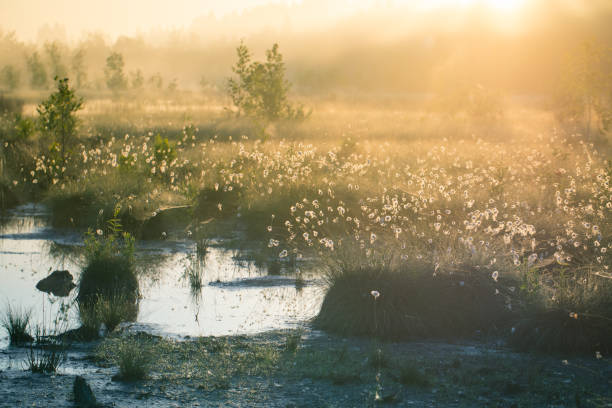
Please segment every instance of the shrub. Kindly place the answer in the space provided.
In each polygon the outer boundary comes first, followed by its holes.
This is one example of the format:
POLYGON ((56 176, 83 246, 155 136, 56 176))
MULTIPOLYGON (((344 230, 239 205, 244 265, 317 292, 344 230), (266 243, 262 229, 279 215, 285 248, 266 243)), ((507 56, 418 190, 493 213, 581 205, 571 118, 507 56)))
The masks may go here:
POLYGON ((32 337, 28 332, 28 328, 30 321, 31 311, 20 309, 13 309, 9 303, 6 307, 5 313, 0 321, 0 325, 6 330, 9 336, 11 344, 20 344, 33 341, 32 337))
POLYGON ((429 337, 469 336, 480 330, 489 330, 504 322, 509 317, 503 297, 495 294, 495 289, 487 280, 469 276, 447 275, 433 276, 425 270, 394 269, 381 266, 360 266, 337 271, 329 276, 330 285, 320 310, 314 321, 315 325, 322 329, 344 335, 375 336, 384 339, 409 339, 429 337))
POLYGON ((231 70, 239 77, 236 79, 230 78, 227 85, 228 91, 233 102, 239 112, 266 122, 274 121, 279 119, 288 118, 302 119, 308 116, 301 107, 294 108, 289 102, 287 95, 291 85, 285 78, 285 67, 282 56, 278 49, 278 44, 274 44, 271 49, 266 51, 266 63, 251 61, 251 53, 243 42, 237 48, 238 60, 231 70))
POLYGON ((57 91, 51 95, 37 107, 41 128, 53 137, 53 144, 59 145, 61 163, 65 163, 66 159, 67 151, 76 135, 77 121, 76 112, 82 108, 83 103, 83 99, 76 96, 75 91, 69 85, 68 78, 59 79, 55 77, 57 84, 57 91))

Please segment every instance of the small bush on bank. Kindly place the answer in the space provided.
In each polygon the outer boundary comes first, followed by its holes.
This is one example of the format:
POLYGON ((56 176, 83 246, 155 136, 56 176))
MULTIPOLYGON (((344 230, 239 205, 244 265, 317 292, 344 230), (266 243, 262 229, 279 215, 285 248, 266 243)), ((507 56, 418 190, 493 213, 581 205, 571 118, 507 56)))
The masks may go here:
POLYGON ((497 294, 492 284, 485 279, 479 279, 475 277, 454 275, 434 276, 425 269, 410 270, 371 266, 364 266, 335 272, 330 277, 330 286, 322 305, 321 309, 314 322, 318 328, 343 335, 371 336, 392 340, 439 337, 461 337, 474 335, 475 331, 487 331, 506 323, 509 316, 503 296, 497 294))

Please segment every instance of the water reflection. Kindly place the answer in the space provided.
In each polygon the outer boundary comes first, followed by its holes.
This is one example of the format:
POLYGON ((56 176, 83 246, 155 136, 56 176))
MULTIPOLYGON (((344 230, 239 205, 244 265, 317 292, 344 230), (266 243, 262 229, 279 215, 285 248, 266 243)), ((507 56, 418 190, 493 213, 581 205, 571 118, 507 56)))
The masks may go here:
MULTIPOLYGON (((164 242, 143 242, 137 246, 137 265, 141 296, 137 327, 158 333, 176 335, 214 335, 251 333, 289 327, 315 316, 323 296, 322 288, 307 274, 283 270, 271 276, 266 265, 257 265, 237 251, 225 249, 219 243, 186 241, 164 242)), ((0 314, 8 302, 32 309, 33 322, 41 322, 57 311, 59 302, 73 304, 75 290, 69 298, 60 299, 35 290, 36 283, 54 270, 69 270, 77 281, 83 264, 82 251, 82 236, 76 232, 52 229, 47 222, 47 216, 41 207, 31 206, 21 208, 2 217, 0 224, 0 277, 3 283, 0 287, 0 314)), ((70 310, 68 328, 76 327, 78 323, 76 312, 70 310)), ((2 333, 0 348, 7 345, 6 333, 2 333)))

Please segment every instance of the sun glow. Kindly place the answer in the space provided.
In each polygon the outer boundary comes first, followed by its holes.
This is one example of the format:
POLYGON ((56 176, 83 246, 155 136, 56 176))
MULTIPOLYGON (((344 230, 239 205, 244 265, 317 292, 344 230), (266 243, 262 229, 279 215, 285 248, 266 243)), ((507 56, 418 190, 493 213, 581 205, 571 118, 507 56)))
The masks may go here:
MULTIPOLYGON (((505 12, 510 12, 518 10, 525 4, 526 0, 431 0, 429 1, 423 1, 422 4, 428 8, 449 7, 456 7, 461 8, 468 7, 481 6, 494 11, 505 12)), ((397 3, 403 3, 408 5, 415 4, 415 0, 398 0, 397 3)))

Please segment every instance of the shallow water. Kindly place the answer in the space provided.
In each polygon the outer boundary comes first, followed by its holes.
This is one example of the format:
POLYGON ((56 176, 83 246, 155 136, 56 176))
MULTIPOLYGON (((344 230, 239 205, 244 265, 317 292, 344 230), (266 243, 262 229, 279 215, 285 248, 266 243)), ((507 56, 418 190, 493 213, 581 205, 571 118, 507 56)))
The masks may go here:
MULTIPOLYGON (((266 268, 256 267, 252 262, 240 260, 236 251, 223 248, 221 242, 209 247, 202 266, 202 290, 194 293, 184 272, 194 257, 195 245, 192 241, 139 242, 136 253, 138 264, 141 298, 137 321, 132 326, 137 329, 174 337, 257 333, 269 330, 293 327, 311 318, 318 312, 323 296, 323 289, 316 279, 306 278, 306 285, 297 290, 294 275, 286 274, 269 277, 266 268)), ((0 313, 4 314, 8 304, 31 310, 34 325, 44 324, 47 329, 52 329, 62 303, 70 306, 67 322, 60 325, 62 330, 79 326, 74 305, 75 290, 67 298, 60 298, 37 291, 35 284, 52 271, 66 269, 78 280, 82 262, 78 249, 82 244, 82 234, 67 230, 55 230, 49 226, 44 208, 37 206, 23 206, 5 215, 0 221, 0 313)), ((0 330, 0 350, 6 350, 9 344, 6 331, 0 330)))

